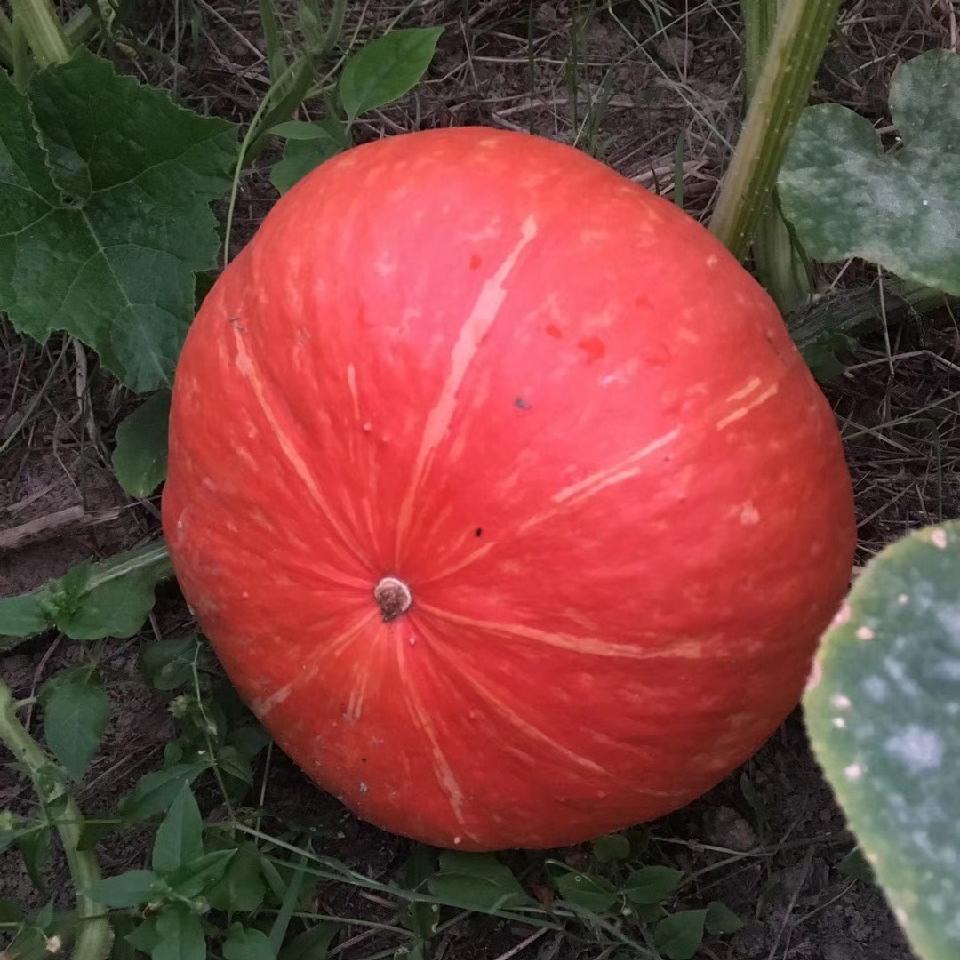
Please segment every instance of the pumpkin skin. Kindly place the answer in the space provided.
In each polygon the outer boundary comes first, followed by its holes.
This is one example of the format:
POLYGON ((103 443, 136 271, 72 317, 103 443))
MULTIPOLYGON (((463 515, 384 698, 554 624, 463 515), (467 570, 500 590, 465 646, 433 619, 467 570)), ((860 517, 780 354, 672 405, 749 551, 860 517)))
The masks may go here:
POLYGON ((817 639, 848 587, 855 536, 851 487, 834 418, 766 293, 709 233, 683 212, 572 148, 523 134, 467 127, 402 135, 353 149, 323 164, 283 197, 209 293, 191 329, 176 372, 163 522, 179 583, 234 684, 280 745, 307 774, 369 822, 433 845, 473 850, 570 844, 675 810, 705 792, 755 751, 798 702, 817 639))

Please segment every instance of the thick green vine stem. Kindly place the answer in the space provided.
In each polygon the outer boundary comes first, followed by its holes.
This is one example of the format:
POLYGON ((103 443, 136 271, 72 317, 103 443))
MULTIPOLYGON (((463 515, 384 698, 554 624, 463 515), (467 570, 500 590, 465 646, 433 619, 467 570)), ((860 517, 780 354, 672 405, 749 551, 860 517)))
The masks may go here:
POLYGON ((745 256, 758 224, 768 206, 779 168, 796 121, 806 103, 830 33, 837 17, 840 0, 787 0, 779 16, 750 104, 742 133, 725 176, 709 228, 740 260, 745 256))
MULTIPOLYGON (((808 301, 813 291, 813 285, 802 256, 779 209, 778 198, 774 190, 769 204, 757 226, 752 247, 756 275, 775 301, 782 312, 786 314, 808 301)), ((782 0, 741 0, 744 29, 744 79, 748 103, 756 90, 763 67, 765 57, 774 33, 782 0)))
POLYGON ((70 58, 71 49, 60 21, 48 0, 12 0, 13 19, 21 28, 33 53, 34 58, 40 67, 65 62, 70 58))
POLYGON ((64 802, 61 779, 50 777, 52 763, 16 717, 14 699, 8 686, 0 679, 0 739, 27 771, 38 797, 58 831, 77 892, 77 914, 80 922, 71 960, 104 960, 111 948, 112 934, 105 907, 86 895, 85 891, 100 879, 99 867, 93 851, 77 849, 81 834, 82 816, 74 800, 68 794, 64 802))

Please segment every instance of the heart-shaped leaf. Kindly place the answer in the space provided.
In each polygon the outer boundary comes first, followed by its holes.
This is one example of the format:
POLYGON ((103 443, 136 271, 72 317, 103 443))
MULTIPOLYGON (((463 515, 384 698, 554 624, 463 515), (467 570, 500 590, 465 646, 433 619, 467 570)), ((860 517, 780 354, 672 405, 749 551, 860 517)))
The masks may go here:
POLYGON ((838 104, 817 105, 806 110, 800 119, 779 174, 781 205, 809 256, 822 261, 835 261, 857 256, 879 264, 901 277, 953 294, 960 293, 960 55, 944 50, 927 52, 900 67, 891 85, 890 106, 893 121, 903 140, 902 147, 883 153, 878 135, 870 122, 838 104))

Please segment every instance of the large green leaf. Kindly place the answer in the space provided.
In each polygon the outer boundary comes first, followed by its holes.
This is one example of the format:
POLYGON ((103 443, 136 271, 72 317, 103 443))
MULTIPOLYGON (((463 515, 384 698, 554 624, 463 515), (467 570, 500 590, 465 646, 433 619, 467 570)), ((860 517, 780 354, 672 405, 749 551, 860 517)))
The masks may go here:
POLYGON ((387 104, 405 94, 418 83, 432 60, 442 28, 413 28, 393 31, 365 45, 347 60, 338 83, 341 103, 350 121, 365 112, 387 104))
POLYGON ((916 951, 927 960, 953 960, 960 955, 960 690, 960 522, 955 521, 915 533, 884 550, 860 575, 846 603, 823 639, 804 704, 806 721, 815 752, 842 806, 863 852, 916 951))
POLYGON ((904 64, 895 75, 889 96, 892 119, 904 142, 900 148, 884 153, 872 123, 836 103, 811 107, 802 115, 778 177, 782 207, 810 257, 827 262, 858 256, 881 265, 904 278, 953 294, 960 294, 960 55, 943 50, 928 52, 904 64))
POLYGON ((214 267, 219 243, 215 218, 208 206, 230 186, 229 168, 235 156, 235 129, 224 120, 204 118, 174 105, 165 94, 117 74, 109 63, 80 48, 70 61, 35 73, 24 96, 0 73, 0 304, 18 329, 42 341, 53 331, 65 329, 96 350, 105 365, 133 390, 145 391, 170 382, 175 361, 194 310, 195 272, 214 267))

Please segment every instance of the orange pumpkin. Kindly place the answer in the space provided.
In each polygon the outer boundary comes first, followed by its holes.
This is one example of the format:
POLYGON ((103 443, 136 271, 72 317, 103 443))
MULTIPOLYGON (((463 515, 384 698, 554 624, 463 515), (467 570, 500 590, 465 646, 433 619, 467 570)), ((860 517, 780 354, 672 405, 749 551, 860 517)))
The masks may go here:
POLYGON ((358 147, 325 163, 283 197, 207 297, 187 339, 176 375, 163 521, 180 584, 235 685, 281 746, 313 779, 371 822, 432 844, 474 850, 568 844, 666 813, 702 794, 757 749, 797 702, 817 639, 847 588, 855 539, 851 487, 834 418, 766 293, 709 233, 683 212, 572 148, 525 135, 476 128, 417 132, 358 147))

